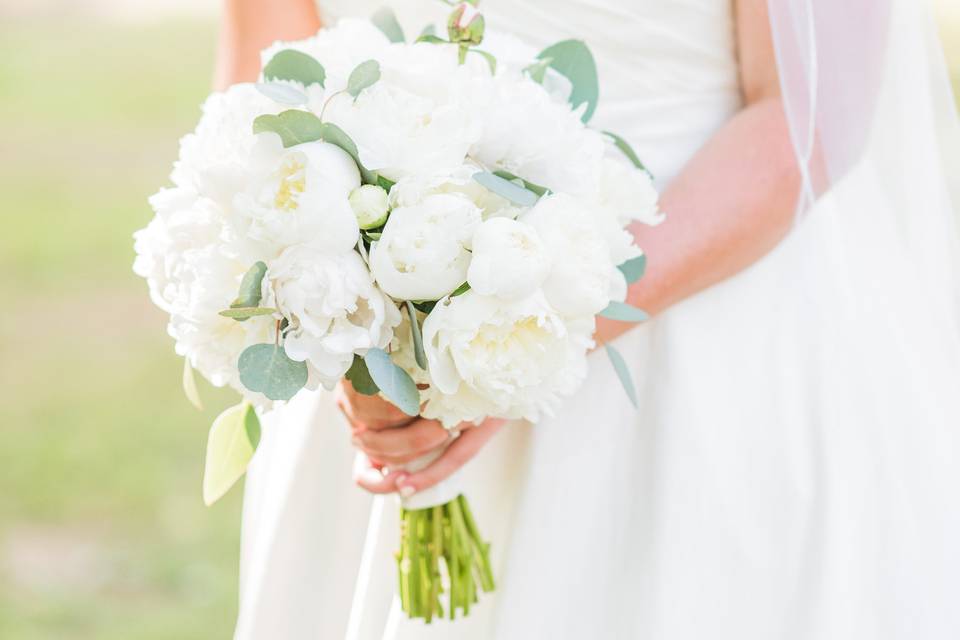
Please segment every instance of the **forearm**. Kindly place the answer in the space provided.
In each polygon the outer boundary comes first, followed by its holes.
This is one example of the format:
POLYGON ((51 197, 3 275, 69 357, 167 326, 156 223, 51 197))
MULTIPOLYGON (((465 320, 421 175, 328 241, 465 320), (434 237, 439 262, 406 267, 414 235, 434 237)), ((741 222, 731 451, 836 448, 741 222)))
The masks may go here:
MULTIPOLYGON (((661 205, 668 217, 657 227, 635 226, 634 231, 638 243, 648 256, 646 275, 629 289, 628 302, 654 315, 678 302, 743 270, 775 247, 792 226, 799 186, 799 180, 786 121, 779 98, 769 98, 747 107, 727 123, 692 160, 662 194, 661 205)), ((608 340, 630 329, 631 325, 601 319, 597 330, 601 339, 608 340)))
POLYGON ((220 91, 233 83, 255 81, 260 68, 259 52, 277 40, 293 40, 310 36, 320 28, 321 24, 314 0, 224 0, 214 85, 220 91))

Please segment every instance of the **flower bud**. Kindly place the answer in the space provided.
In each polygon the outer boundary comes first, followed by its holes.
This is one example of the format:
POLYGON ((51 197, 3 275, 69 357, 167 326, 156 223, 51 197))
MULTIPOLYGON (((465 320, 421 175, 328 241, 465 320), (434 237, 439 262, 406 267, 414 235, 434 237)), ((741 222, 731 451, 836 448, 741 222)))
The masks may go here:
POLYGON ((360 228, 364 230, 372 229, 383 225, 386 220, 389 209, 387 192, 381 186, 366 184, 354 189, 349 196, 349 201, 360 228))

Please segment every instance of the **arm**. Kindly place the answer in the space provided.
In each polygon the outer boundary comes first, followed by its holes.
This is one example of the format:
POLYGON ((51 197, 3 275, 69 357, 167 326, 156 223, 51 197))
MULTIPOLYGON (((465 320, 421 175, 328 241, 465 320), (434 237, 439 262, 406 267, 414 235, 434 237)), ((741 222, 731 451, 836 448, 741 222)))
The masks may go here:
MULTIPOLYGON (((799 189, 799 176, 782 104, 765 0, 737 0, 738 48, 745 108, 721 128, 662 194, 661 205, 668 218, 655 229, 637 224, 633 233, 649 258, 647 274, 630 288, 627 302, 654 314, 745 269, 775 247, 792 226, 799 189)), ((603 319, 598 324, 598 337, 607 341, 629 330, 632 326, 603 319)))
POLYGON ((260 71, 260 51, 277 40, 294 40, 312 35, 320 28, 321 23, 313 0, 225 0, 222 16, 214 83, 214 88, 221 91, 233 83, 255 81, 260 71))
MULTIPOLYGON (((666 221, 653 229, 639 224, 634 230, 639 244, 649 255, 647 274, 630 289, 627 301, 654 314, 740 271, 765 255, 784 237, 792 225, 799 189, 799 178, 782 105, 765 0, 736 0, 739 58, 745 108, 723 126, 670 185, 662 196, 662 207, 667 213, 666 221)), ((491 419, 479 427, 467 429, 434 463, 416 474, 358 475, 357 482, 370 491, 383 493, 399 489, 407 494, 429 487, 445 478, 473 457, 503 422, 491 419)), ((354 443, 374 459, 407 458, 427 443, 443 439, 440 425, 420 418, 408 426, 383 430, 364 430, 354 443)), ((609 340, 630 329, 631 325, 601 319, 597 337, 609 340)), ((359 421, 348 413, 356 427, 359 421)))

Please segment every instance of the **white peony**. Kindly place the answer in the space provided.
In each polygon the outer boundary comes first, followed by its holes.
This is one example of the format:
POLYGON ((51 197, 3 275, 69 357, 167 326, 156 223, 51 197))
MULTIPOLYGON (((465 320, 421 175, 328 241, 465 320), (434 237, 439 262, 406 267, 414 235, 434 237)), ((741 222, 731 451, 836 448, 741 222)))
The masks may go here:
POLYGON ((501 217, 485 221, 477 229, 472 242, 473 254, 467 276, 467 280, 473 290, 482 295, 493 296, 506 300, 514 300, 531 295, 540 287, 550 271, 551 259, 536 230, 531 225, 501 217))
POLYGON ((505 217, 516 218, 524 209, 514 204, 478 183, 472 176, 484 170, 478 165, 469 161, 450 170, 417 174, 402 178, 391 188, 389 196, 392 207, 398 207, 415 205, 429 195, 445 193, 453 193, 463 195, 473 202, 481 210, 483 219, 494 217, 505 217))
POLYGON ((469 199, 459 194, 437 194, 427 196, 418 204, 396 208, 392 212, 379 241, 372 244, 370 250, 370 269, 375 279, 384 292, 396 299, 405 300, 437 300, 453 291, 465 282, 470 261, 469 247, 473 232, 481 219, 481 211, 469 199))
POLYGON ((360 185, 360 174, 352 157, 336 145, 323 142, 310 142, 284 149, 279 136, 271 132, 259 135, 250 163, 250 177, 245 189, 236 195, 233 201, 235 210, 250 221, 245 233, 253 238, 275 246, 280 250, 295 243, 308 243, 332 253, 350 251, 359 240, 359 227, 349 202, 350 193, 360 185))
POLYGON ((374 286, 363 260, 354 252, 331 255, 306 245, 298 245, 288 249, 271 263, 266 277, 274 302, 292 325, 286 336, 285 347, 291 359, 309 362, 323 385, 331 389, 350 367, 354 353, 389 344, 393 328, 400 323, 400 314, 395 305, 374 286))
POLYGON ((554 194, 541 199, 521 220, 536 230, 553 259, 550 273, 543 284, 543 290, 550 304, 564 316, 591 316, 603 310, 615 295, 619 296, 622 277, 616 269, 616 262, 611 259, 609 246, 596 224, 595 213, 578 200, 566 195, 554 194))
POLYGON ((448 427, 462 421, 477 421, 488 415, 537 421, 543 413, 550 414, 559 403, 561 397, 574 391, 586 374, 586 351, 591 344, 592 318, 579 323, 570 323, 555 312, 540 294, 510 304, 469 291, 462 295, 440 301, 423 323, 423 338, 435 394, 425 396, 428 400, 424 415, 439 417, 448 427))
POLYGON ((619 224, 623 226, 635 221, 650 225, 657 225, 666 218, 659 208, 659 195, 651 178, 647 172, 612 158, 604 158, 602 165, 599 198, 600 204, 614 213, 619 224))

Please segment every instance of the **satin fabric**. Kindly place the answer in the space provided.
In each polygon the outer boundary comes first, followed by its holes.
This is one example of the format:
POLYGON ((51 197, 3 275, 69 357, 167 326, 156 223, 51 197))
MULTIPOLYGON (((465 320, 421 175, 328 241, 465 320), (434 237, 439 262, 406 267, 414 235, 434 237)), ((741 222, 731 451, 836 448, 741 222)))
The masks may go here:
MULTIPOLYGON (((956 256, 944 234, 913 235, 896 203, 885 197, 890 177, 869 161, 854 167, 776 250, 746 271, 674 307, 617 340, 639 387, 640 410, 631 407, 603 354, 591 358, 587 384, 552 420, 507 426, 467 468, 466 487, 479 522, 492 543, 499 588, 460 622, 425 624, 403 620, 395 605, 396 502, 371 498, 352 486, 346 428, 327 395, 304 396, 270 417, 248 477, 244 514, 239 639, 283 638, 422 639, 430 638, 736 640, 943 640, 960 638, 960 506, 953 493, 960 484, 960 346, 955 299, 930 272, 950 273, 956 256)), ((731 4, 726 0, 586 0, 555 2, 484 0, 488 22, 542 46, 571 36, 586 39, 598 59, 602 96, 593 124, 628 137, 663 186, 740 106, 731 4)), ((395 2, 408 33, 444 7, 395 2)), ((918 208, 949 208, 948 193, 935 190, 914 194, 918 208)), ((322 4, 329 13, 368 14, 376 7, 355 1, 322 4)))

